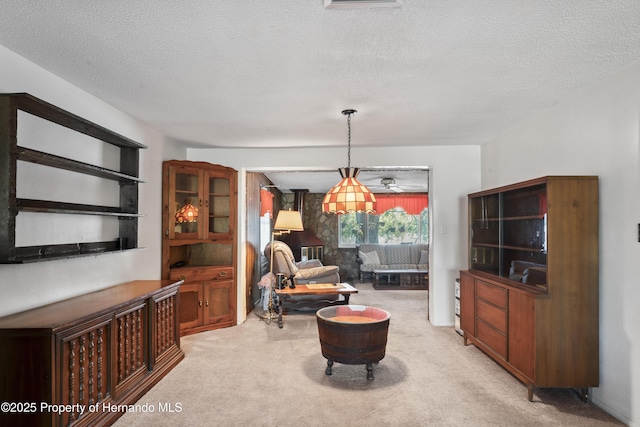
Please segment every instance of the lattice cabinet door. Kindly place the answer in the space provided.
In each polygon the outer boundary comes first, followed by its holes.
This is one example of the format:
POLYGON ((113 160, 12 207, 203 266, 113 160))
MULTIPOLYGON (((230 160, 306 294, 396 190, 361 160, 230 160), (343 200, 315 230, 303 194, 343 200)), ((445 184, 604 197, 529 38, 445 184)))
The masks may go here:
POLYGON ((137 384, 141 377, 147 374, 149 367, 149 360, 147 338, 148 307, 144 300, 117 313, 115 317, 115 347, 116 351, 114 376, 115 392, 116 398, 127 391, 133 385, 137 384))
POLYGON ((154 334, 153 363, 158 364, 162 362, 165 357, 172 357, 179 348, 179 335, 178 310, 178 290, 177 289, 172 294, 154 297, 154 306, 153 326, 154 334))
MULTIPOLYGON (((62 377, 59 383, 59 398, 53 400, 76 409, 80 405, 84 406, 101 404, 106 401, 111 400, 110 385, 111 364, 110 349, 111 335, 113 323, 111 317, 99 319, 64 332, 59 336, 60 360, 62 367, 62 377)), ((82 414, 73 412, 62 412, 59 416, 59 425, 66 426, 77 422, 89 426, 92 417, 97 416, 86 411, 82 414)))

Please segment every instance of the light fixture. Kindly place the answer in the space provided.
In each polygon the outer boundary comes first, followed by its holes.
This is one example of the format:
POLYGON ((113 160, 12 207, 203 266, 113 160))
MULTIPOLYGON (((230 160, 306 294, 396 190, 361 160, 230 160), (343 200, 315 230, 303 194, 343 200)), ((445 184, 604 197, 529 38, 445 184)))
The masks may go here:
POLYGON ((185 201, 185 205, 176 212, 175 216, 175 220, 176 224, 197 222, 198 216, 198 209, 187 201, 185 201))
POLYGON ((365 186, 356 179, 359 172, 359 168, 351 168, 351 116, 357 112, 352 109, 342 110, 342 114, 347 116, 348 130, 348 164, 346 168, 338 168, 343 179, 337 184, 325 195, 322 205, 322 213, 329 213, 343 214, 351 212, 360 212, 375 213, 376 209, 376 199, 374 194, 365 186))
POLYGON ((274 235, 277 231, 279 235, 286 234, 292 231, 304 231, 303 226, 302 220, 300 212, 296 211, 286 210, 288 211, 281 210, 278 214, 274 226, 274 235))
POLYGON ((273 247, 275 236, 279 236, 290 233, 292 231, 304 231, 301 213, 297 211, 285 210, 279 211, 271 234, 270 251, 270 262, 269 277, 270 287, 269 291, 268 312, 265 316, 261 316, 263 320, 271 320, 277 317, 277 311, 275 306, 274 293, 275 277, 273 273, 273 265, 274 249, 273 247))

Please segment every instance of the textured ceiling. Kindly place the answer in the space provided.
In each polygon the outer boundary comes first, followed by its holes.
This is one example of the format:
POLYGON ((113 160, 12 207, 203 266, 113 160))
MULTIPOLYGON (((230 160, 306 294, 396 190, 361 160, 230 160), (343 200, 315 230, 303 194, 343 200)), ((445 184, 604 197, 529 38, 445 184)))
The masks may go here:
POLYGON ((0 44, 181 142, 194 146, 243 147, 344 146, 346 142, 344 108, 354 108, 359 111, 353 120, 353 146, 398 146, 484 143, 533 114, 549 107, 640 59, 640 2, 636 0, 475 1, 407 0, 398 8, 324 9, 324 0, 192 0, 175 2, 152 0, 3 0, 0 4, 0 44))

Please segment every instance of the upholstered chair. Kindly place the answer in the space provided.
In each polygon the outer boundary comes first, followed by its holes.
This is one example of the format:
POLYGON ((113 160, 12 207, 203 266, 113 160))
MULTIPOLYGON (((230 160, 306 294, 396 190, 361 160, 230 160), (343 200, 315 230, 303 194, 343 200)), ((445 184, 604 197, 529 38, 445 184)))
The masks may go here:
POLYGON ((273 274, 282 273, 296 284, 323 283, 340 283, 339 267, 334 265, 329 266, 325 266, 318 260, 312 260, 296 262, 292 251, 288 245, 281 241, 276 240, 266 245, 264 252, 265 256, 269 259, 271 258, 271 248, 273 243, 273 274))

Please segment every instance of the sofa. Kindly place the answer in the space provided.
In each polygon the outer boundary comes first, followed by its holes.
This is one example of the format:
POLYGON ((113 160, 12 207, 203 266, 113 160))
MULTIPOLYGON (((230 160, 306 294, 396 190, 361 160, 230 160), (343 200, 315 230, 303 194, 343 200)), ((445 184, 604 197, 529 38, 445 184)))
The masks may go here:
POLYGON ((367 276, 371 276, 374 270, 405 270, 409 269, 422 270, 428 270, 429 254, 429 249, 428 244, 393 244, 389 245, 381 244, 362 244, 357 247, 357 260, 359 268, 359 276, 361 281, 367 276))

